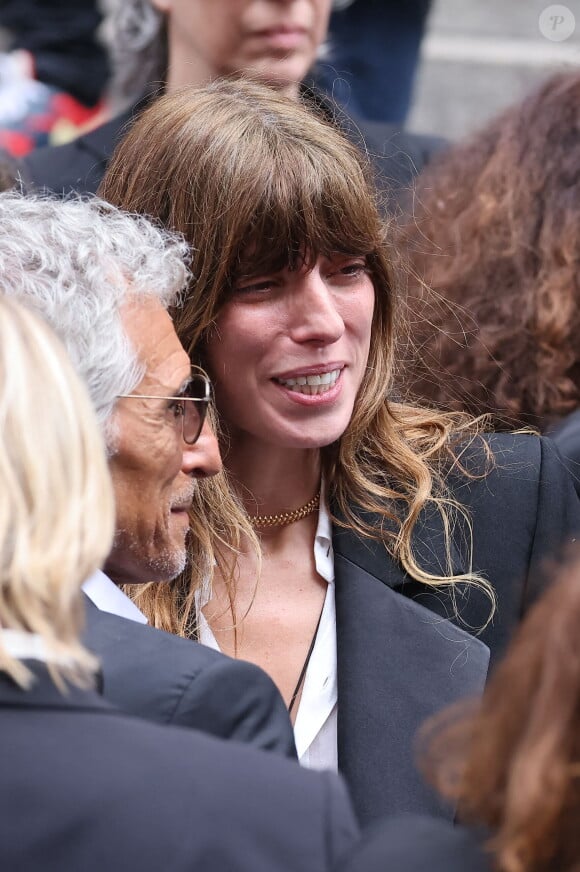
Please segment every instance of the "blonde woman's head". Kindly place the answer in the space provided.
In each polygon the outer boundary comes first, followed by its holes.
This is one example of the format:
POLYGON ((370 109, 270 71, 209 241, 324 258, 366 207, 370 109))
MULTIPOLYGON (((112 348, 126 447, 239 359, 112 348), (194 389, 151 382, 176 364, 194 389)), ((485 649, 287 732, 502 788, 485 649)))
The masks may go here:
MULTIPOLYGON (((111 548, 114 526, 114 503, 103 441, 93 407, 59 340, 35 314, 0 292, 0 628, 40 635, 53 678, 85 683, 97 664, 78 641, 82 614, 80 584, 103 563, 111 548)), ((4 650, 0 632, 0 669, 25 688, 32 678, 28 669, 4 650)))

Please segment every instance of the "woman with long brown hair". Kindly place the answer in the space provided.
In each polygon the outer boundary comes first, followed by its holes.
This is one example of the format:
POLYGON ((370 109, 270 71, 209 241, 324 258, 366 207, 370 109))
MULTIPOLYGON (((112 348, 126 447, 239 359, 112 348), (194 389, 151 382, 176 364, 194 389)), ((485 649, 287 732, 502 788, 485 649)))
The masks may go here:
POLYGON ((483 437, 472 419, 409 406, 397 399, 397 297, 384 225, 378 211, 366 159, 334 128, 294 101, 254 84, 220 82, 162 98, 145 112, 117 150, 101 190, 104 197, 130 210, 145 213, 184 233, 193 246, 193 280, 176 327, 193 360, 210 370, 215 388, 227 482, 238 502, 237 516, 224 521, 217 490, 225 481, 202 483, 199 492, 216 561, 209 571, 195 564, 177 584, 143 590, 137 601, 153 622, 264 666, 279 686, 293 719, 299 756, 304 765, 337 768, 344 772, 363 820, 397 810, 440 809, 415 771, 410 738, 426 716, 484 685, 489 655, 503 649, 514 625, 539 588, 538 559, 579 524, 579 508, 568 478, 549 446, 532 436, 483 437))

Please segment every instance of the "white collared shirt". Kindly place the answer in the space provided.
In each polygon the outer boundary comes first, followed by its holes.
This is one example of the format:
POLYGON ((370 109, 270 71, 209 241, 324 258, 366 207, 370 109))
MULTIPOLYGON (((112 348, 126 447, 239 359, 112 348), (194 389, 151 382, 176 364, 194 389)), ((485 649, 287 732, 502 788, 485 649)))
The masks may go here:
POLYGON ((48 657, 44 640, 40 635, 12 629, 5 628, 5 629, 0 628, 0 634, 2 642, 2 646, 8 655, 18 660, 34 660, 44 662, 48 661, 48 657))
MULTIPOLYGON (((308 768, 338 770, 337 735, 337 657, 334 570, 334 557, 332 545, 332 527, 328 507, 322 490, 314 548, 315 565, 317 572, 328 584, 317 636, 307 669, 294 729, 295 741, 300 764, 308 768)), ((209 599, 209 590, 204 590, 198 601, 198 614, 200 642, 219 651, 219 646, 211 629, 201 610, 209 599)))
POLYGON ((74 663, 67 655, 59 654, 47 648, 46 643, 41 635, 20 630, 0 627, 0 638, 3 649, 13 658, 19 660, 32 660, 62 666, 70 666, 74 663))
POLYGON ((82 585, 83 591, 98 609, 139 623, 148 624, 147 618, 137 607, 103 571, 97 569, 82 585))
POLYGON ((318 522, 314 546, 316 572, 328 583, 320 624, 307 670, 294 729, 295 740, 300 763, 308 768, 338 770, 337 735, 337 655, 334 562, 332 543, 332 526, 326 501, 321 494, 318 522))

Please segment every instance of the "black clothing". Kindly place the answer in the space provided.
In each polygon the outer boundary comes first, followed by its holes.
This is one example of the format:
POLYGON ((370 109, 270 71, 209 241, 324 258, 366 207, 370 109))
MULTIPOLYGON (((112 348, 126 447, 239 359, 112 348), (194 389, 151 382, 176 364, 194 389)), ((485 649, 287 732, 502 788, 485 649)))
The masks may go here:
MULTIPOLYGON (((412 580, 398 563, 388 556, 382 543, 361 538, 350 530, 335 527, 333 538, 336 595, 338 698, 338 767, 347 780, 359 819, 365 824, 380 817, 405 812, 453 816, 453 809, 445 808, 419 775, 414 764, 414 737, 425 719, 462 697, 480 694, 485 684, 490 656, 492 662, 502 655, 523 614, 545 587, 542 559, 580 531, 580 503, 559 454, 549 440, 527 435, 497 434, 486 438, 495 458, 493 469, 484 477, 485 455, 479 438, 462 453, 462 464, 476 477, 468 478, 456 471, 446 478, 451 495, 469 511, 473 534, 473 570, 489 580, 495 592, 498 607, 490 623, 490 599, 476 588, 457 583, 450 588, 434 588, 412 580), (484 627, 477 637, 471 634, 484 627)), ((421 566, 437 575, 446 571, 442 521, 433 509, 420 516, 413 538, 421 566)), ((455 574, 469 571, 469 529, 459 518, 453 531, 451 556, 455 574)))
POLYGON ((87 106, 91 106, 98 102, 106 86, 109 74, 109 64, 106 51, 97 34, 103 17, 98 0, 0 0, 0 26, 10 31, 10 50, 26 50, 34 56, 36 78, 40 81, 63 90, 87 106))
POLYGON ((556 444, 569 470, 575 485, 577 491, 580 497, 580 410, 577 410, 566 417, 551 429, 548 434, 556 444))
POLYGON ((329 872, 356 840, 357 828, 344 787, 334 774, 306 772, 294 763, 233 743, 220 741, 190 730, 163 727, 124 715, 92 692, 71 688, 62 695, 51 682, 44 665, 30 662, 38 678, 31 690, 24 692, 0 674, 0 744, 3 750, 0 771, 0 869, 15 872, 212 872, 329 872))
POLYGON ((455 827, 447 822, 426 817, 406 815, 392 818, 374 826, 364 833, 362 838, 338 867, 335 872, 408 872, 492 872, 492 865, 485 851, 483 834, 460 827, 455 827))
POLYGON ((102 693, 107 700, 127 713, 159 723, 190 727, 223 739, 231 739, 293 758, 296 754, 292 729, 284 702, 272 681, 261 669, 247 662, 230 658, 205 646, 99 610, 86 598, 86 625, 83 642, 100 659, 102 672, 102 693))

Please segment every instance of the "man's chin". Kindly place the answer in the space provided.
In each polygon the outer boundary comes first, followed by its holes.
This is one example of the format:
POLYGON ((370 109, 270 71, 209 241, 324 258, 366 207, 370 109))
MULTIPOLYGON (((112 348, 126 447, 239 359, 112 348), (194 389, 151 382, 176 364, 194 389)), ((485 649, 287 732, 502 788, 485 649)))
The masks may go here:
POLYGON ((187 554, 184 546, 182 549, 175 549, 164 554, 152 555, 145 561, 141 555, 112 555, 109 561, 105 564, 104 571, 117 585, 140 585, 148 583, 167 583, 174 580, 184 571, 187 563, 187 554))
POLYGON ((178 577, 185 569, 187 562, 187 556, 185 550, 179 554, 173 553, 171 555, 163 556, 149 564, 148 568, 149 574, 148 582, 167 583, 178 577))

